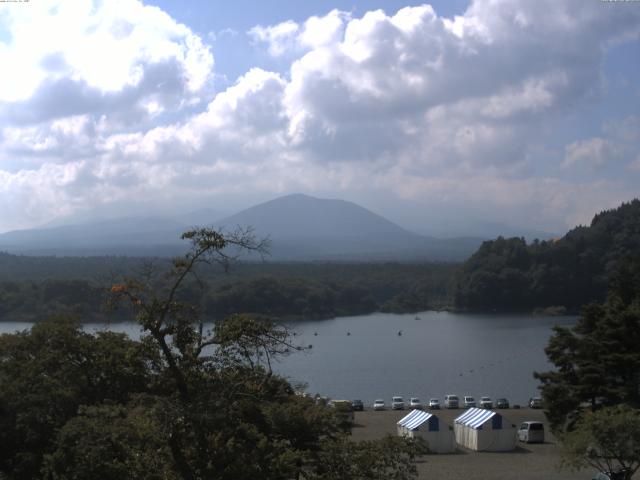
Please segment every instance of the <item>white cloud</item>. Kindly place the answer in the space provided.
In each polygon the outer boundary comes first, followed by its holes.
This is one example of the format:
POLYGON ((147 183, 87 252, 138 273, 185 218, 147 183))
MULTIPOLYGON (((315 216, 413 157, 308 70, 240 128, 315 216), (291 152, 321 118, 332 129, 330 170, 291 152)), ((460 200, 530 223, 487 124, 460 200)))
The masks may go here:
POLYGON ((342 39, 346 22, 351 18, 349 13, 334 9, 324 16, 311 16, 302 25, 290 20, 271 26, 265 27, 261 25, 255 26, 247 32, 255 43, 266 43, 268 53, 275 58, 288 54, 298 54, 311 49, 315 49, 330 45, 339 43, 342 39))
POLYGON ((634 115, 619 119, 611 119, 605 122, 602 128, 602 136, 594 137, 573 142, 566 146, 564 159, 561 165, 565 168, 583 168, 594 170, 610 167, 615 163, 622 163, 640 155, 640 118, 634 115))
MULTIPOLYGON (((68 109, 104 108, 121 98, 121 108, 138 102, 162 104, 179 94, 181 103, 192 101, 206 86, 212 73, 213 58, 207 46, 184 25, 178 23, 158 8, 146 6, 136 0, 125 0, 118 2, 100 2, 95 5, 89 0, 71 2, 54 1, 29 3, 28 8, 3 9, 5 14, 0 21, 10 39, 9 43, 0 44, 0 64, 9 66, 0 77, 0 100, 11 107, 3 115, 36 122, 48 113, 59 115, 69 114, 68 109), (65 107, 58 103, 70 100, 73 105, 65 107)), ((0 116, 3 109, 0 102, 0 116)))
POLYGON ((563 167, 584 166, 591 168, 600 168, 616 158, 619 154, 616 148, 611 142, 599 137, 595 137, 588 139, 575 142, 568 145, 565 150, 565 156, 562 164, 563 167))
POLYGON ((264 27, 260 25, 255 26, 247 33, 257 42, 263 42, 268 44, 268 50, 269 54, 275 57, 283 55, 288 50, 293 48, 299 29, 299 25, 295 22, 290 20, 273 26, 264 27))

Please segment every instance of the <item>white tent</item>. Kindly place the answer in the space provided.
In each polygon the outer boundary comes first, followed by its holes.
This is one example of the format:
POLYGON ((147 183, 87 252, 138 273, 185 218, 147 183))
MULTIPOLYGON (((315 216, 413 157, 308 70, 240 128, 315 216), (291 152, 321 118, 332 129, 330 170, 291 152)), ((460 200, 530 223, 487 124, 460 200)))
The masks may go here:
POLYGON ((516 427, 498 413, 490 410, 475 408, 471 408, 455 419, 454 424, 455 439, 458 444, 466 448, 477 451, 507 451, 515 449, 516 441, 516 427))
POLYGON ((455 438, 451 427, 438 419, 438 417, 430 413, 419 410, 412 410, 410 413, 397 422, 398 435, 413 438, 420 436, 427 441, 429 451, 433 453, 449 453, 455 451, 455 438))

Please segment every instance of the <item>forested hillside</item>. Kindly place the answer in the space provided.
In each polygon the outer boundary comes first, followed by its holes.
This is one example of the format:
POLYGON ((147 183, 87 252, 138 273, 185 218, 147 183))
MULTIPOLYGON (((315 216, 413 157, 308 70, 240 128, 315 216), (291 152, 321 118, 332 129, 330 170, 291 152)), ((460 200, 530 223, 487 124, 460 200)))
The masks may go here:
MULTIPOLYGON (((374 311, 409 312, 445 307, 448 303, 450 281, 457 265, 433 263, 406 264, 398 263, 237 263, 227 274, 208 270, 199 271, 200 281, 184 285, 181 295, 199 308, 205 317, 218 318, 237 312, 263 314, 284 318, 322 318, 369 313, 374 311)), ((86 321, 119 321, 131 318, 125 311, 112 312, 105 308, 105 295, 112 282, 128 276, 153 275, 168 266, 168 260, 118 257, 70 257, 66 258, 17 256, 0 253, 0 321, 38 321, 50 315, 62 313, 74 315, 86 321)))
POLYGON ((620 262, 640 254, 640 201, 635 199, 613 210, 605 211, 596 215, 589 226, 580 226, 570 231, 561 239, 528 244, 521 238, 506 239, 501 237, 495 240, 484 242, 480 248, 463 266, 457 275, 453 292, 453 300, 457 308, 469 310, 528 310, 558 306, 574 312, 582 305, 605 298, 608 279, 620 262))

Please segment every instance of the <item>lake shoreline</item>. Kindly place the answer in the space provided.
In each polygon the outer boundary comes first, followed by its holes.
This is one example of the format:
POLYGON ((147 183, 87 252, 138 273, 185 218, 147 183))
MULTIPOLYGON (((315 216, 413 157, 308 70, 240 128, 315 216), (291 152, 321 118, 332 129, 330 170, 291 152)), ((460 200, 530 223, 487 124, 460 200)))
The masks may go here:
MULTIPOLYGON (((554 307, 530 309, 488 310, 461 309, 453 307, 440 307, 421 310, 403 311, 376 310, 363 312, 339 312, 331 316, 319 314, 270 316, 269 314, 246 312, 241 313, 251 316, 269 318, 279 323, 292 323, 310 321, 327 321, 347 317, 367 316, 380 314, 403 315, 414 315, 420 318, 420 314, 431 313, 441 313, 481 315, 510 315, 542 317, 575 317, 579 312, 566 309, 559 311, 554 307)), ((136 322, 135 317, 125 318, 117 318, 89 316, 85 319, 77 314, 67 314, 73 318, 77 318, 83 324, 118 324, 136 322)), ((30 323, 35 324, 45 321, 48 317, 38 316, 33 317, 0 318, 0 323, 30 323)), ((228 314, 206 318, 203 323, 214 323, 229 317, 234 314, 228 314)))

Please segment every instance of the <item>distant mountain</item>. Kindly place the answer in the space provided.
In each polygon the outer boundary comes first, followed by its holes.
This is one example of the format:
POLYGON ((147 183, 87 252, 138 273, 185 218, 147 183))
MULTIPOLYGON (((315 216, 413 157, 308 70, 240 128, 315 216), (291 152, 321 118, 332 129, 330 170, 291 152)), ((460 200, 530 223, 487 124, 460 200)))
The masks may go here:
POLYGON ((419 235, 404 229, 392 222, 352 202, 335 199, 320 199, 301 194, 291 194, 249 208, 217 222, 217 226, 230 230, 238 226, 252 226, 257 236, 268 236, 271 240, 271 255, 273 259, 290 260, 401 260, 418 259, 441 260, 463 260, 481 243, 481 239, 475 238, 438 239, 419 235))
POLYGON ((274 199, 249 208, 215 223, 230 227, 238 225, 252 225, 258 234, 267 234, 274 238, 306 237, 310 238, 327 237, 355 237, 379 235, 384 236, 417 236, 388 220, 352 202, 336 199, 320 199, 302 194, 292 194, 274 199))
POLYGON ((158 252, 175 253, 179 246, 179 236, 185 227, 176 221, 163 218, 121 218, 75 225, 69 225, 47 228, 13 231, 0 235, 0 250, 16 253, 36 255, 129 255, 144 254, 149 251, 158 252))
POLYGON ((203 208, 180 215, 172 217, 173 221, 187 227, 202 226, 210 226, 215 224, 220 219, 227 216, 229 214, 225 214, 218 210, 209 208, 203 208))
POLYGON ((435 239, 408 231, 388 220, 352 202, 333 199, 320 199, 300 194, 294 194, 278 198, 249 208, 219 221, 215 221, 215 212, 204 209, 175 219, 159 218, 127 218, 64 226, 10 232, 0 235, 0 250, 31 255, 114 255, 157 256, 176 255, 184 250, 184 243, 179 240, 180 233, 196 225, 213 225, 231 230, 237 227, 253 227, 257 236, 268 236, 271 240, 271 258, 275 260, 341 260, 348 261, 387 260, 391 261, 422 260, 458 261, 466 258, 482 243, 480 238, 435 239))

